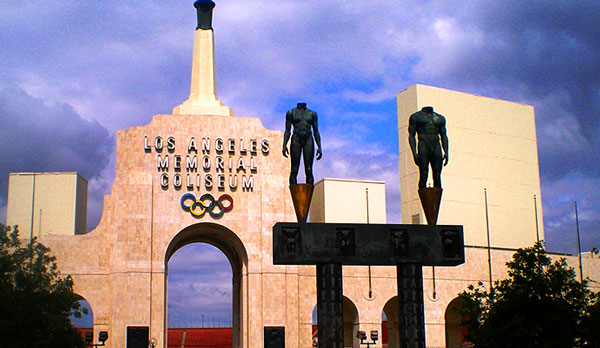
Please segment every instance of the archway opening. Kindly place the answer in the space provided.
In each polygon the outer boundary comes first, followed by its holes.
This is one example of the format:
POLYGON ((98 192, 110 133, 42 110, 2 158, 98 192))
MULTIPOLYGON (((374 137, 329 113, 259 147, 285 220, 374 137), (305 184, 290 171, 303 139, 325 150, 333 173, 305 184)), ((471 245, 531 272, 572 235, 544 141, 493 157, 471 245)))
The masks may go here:
POLYGON ((214 328, 231 327, 232 321, 232 268, 227 258, 218 248, 206 243, 192 243, 181 248, 174 254, 169 262, 168 287, 168 328, 214 328))
POLYGON ((361 342, 356 338, 356 334, 358 330, 359 320, 358 311, 355 305, 351 300, 344 296, 342 303, 343 307, 344 327, 344 348, 359 347, 361 342))
POLYGON ((382 344, 387 344, 387 348, 400 348, 399 326, 398 307, 398 299, 396 295, 389 300, 385 303, 382 313, 382 333, 386 331, 386 334, 382 334, 382 344))
MULTIPOLYGON (((344 334, 344 347, 359 347, 359 342, 356 338, 359 322, 358 310, 351 300, 344 296, 342 302, 344 334)), ((318 337, 318 328, 317 309, 317 305, 314 305, 312 313, 312 337, 313 347, 317 347, 318 337)))
POLYGON ((88 301, 84 298, 82 296, 78 295, 81 298, 77 301, 80 305, 82 310, 81 316, 78 317, 73 314, 70 315, 70 319, 71 323, 77 330, 81 335, 85 339, 85 332, 91 332, 93 338, 93 312, 91 306, 88 301))
POLYGON ((315 304, 313 308, 312 315, 312 346, 314 347, 318 347, 318 326, 317 309, 317 305, 315 304))
POLYGON ((243 288, 242 275, 247 273, 247 257, 242 243, 234 233, 225 227, 210 223, 200 223, 188 227, 178 233, 168 246, 165 257, 165 334, 167 347, 198 346, 227 347, 242 347, 243 312, 242 297, 243 288))
POLYGON ((445 314, 445 328, 446 348, 459 348, 472 346, 465 337, 467 334, 467 327, 462 325, 463 317, 459 314, 462 304, 461 300, 458 298, 453 299, 447 307, 445 314))

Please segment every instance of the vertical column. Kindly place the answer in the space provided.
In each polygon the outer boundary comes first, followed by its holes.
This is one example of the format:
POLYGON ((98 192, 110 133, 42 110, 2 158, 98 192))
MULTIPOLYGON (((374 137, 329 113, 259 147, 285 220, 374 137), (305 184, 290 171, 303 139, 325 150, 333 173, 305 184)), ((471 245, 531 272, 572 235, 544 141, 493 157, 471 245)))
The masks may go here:
POLYGON ((217 100, 215 70, 214 36, 213 29, 204 30, 196 29, 194 36, 194 42, 192 68, 190 91, 190 100, 194 100, 213 101, 217 100))
POLYGON ((318 333, 319 348, 343 348, 344 339, 342 293, 343 295, 342 282, 342 264, 328 263, 326 264, 317 264, 317 311, 318 333))
POLYGON ((397 265, 398 304, 399 334, 402 348, 425 348, 425 332, 424 311, 423 288, 422 265, 415 263, 405 263, 397 265))

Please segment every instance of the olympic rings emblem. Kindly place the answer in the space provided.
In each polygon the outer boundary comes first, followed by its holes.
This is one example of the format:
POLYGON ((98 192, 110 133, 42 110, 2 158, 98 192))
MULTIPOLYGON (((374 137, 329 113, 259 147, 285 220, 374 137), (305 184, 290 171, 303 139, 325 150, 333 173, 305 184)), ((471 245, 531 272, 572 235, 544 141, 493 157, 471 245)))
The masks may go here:
POLYGON ((232 210, 233 206, 233 199, 230 195, 226 194, 221 195, 217 200, 209 193, 204 194, 198 199, 190 193, 182 195, 180 203, 183 210, 188 211, 195 217, 202 217, 207 212, 213 218, 219 218, 224 215, 225 212, 232 210), (230 202, 227 206, 223 205, 224 201, 230 202), (187 201, 192 201, 190 205, 186 205, 187 201), (214 211, 218 208, 217 212, 214 211))

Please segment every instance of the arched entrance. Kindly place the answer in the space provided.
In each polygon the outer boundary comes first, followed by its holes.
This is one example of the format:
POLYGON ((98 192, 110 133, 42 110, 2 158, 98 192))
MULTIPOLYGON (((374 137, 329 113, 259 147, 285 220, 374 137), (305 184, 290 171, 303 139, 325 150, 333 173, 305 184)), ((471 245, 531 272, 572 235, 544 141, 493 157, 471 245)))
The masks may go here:
POLYGON ((232 273, 232 335, 234 348, 242 347, 242 343, 245 339, 244 334, 247 330, 246 320, 247 314, 247 304, 243 299, 243 294, 247 293, 247 271, 248 259, 246 251, 242 242, 234 232, 224 226, 212 223, 199 223, 187 227, 175 235, 167 247, 165 255, 165 281, 164 306, 165 310, 164 317, 164 332, 166 337, 168 324, 167 321, 168 315, 167 311, 168 291, 168 264, 170 259, 176 251, 185 246, 192 243, 206 243, 214 246, 224 253, 231 265, 232 273))
MULTIPOLYGON (((344 296, 343 297, 342 305, 343 307, 343 314, 344 336, 344 347, 359 347, 359 341, 355 338, 359 323, 358 311, 355 305, 351 300, 344 296)), ((318 336, 317 313, 317 305, 313 306, 312 319, 312 334, 313 346, 316 346, 316 342, 315 338, 318 336)))
POLYGON ((465 338, 466 332, 466 328, 462 324, 462 317, 459 313, 462 303, 459 298, 456 298, 450 302, 446 310, 445 315, 445 330, 446 348, 460 348, 464 347, 469 346, 469 342, 465 338))
POLYGON ((383 309, 383 313, 386 317, 387 329, 387 348, 399 348, 400 346, 399 328, 398 313, 398 299, 396 295, 389 300, 385 304, 383 309))
POLYGON ((84 338, 86 332, 91 332, 93 338, 93 331, 94 333, 93 324, 93 311, 91 306, 87 300, 81 295, 77 294, 80 299, 77 301, 80 305, 83 312, 80 317, 76 317, 75 315, 71 315, 70 318, 71 323, 81 335, 84 338))
POLYGON ((360 345, 358 339, 356 339, 356 333, 358 329, 359 321, 358 311, 355 305, 351 300, 344 296, 342 302, 343 306, 344 338, 344 348, 353 347, 359 347, 360 345))

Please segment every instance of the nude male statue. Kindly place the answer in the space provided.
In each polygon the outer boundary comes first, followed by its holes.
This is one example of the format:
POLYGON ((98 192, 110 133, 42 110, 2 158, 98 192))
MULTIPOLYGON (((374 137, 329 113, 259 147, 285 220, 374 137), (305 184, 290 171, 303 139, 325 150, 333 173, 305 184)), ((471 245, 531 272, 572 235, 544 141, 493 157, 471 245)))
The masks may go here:
POLYGON ((303 155, 306 180, 306 184, 314 184, 314 179, 312 171, 314 152, 314 143, 315 141, 317 145, 316 159, 320 160, 322 156, 321 147, 321 140, 318 128, 318 119, 316 113, 306 108, 306 103, 298 103, 296 108, 287 111, 282 153, 284 157, 288 158, 288 153, 287 144, 290 138, 291 128, 293 124, 293 135, 291 135, 290 153, 291 155, 291 170, 289 180, 290 185, 297 184, 297 176, 299 169, 301 155, 303 155), (314 141, 313 140, 313 130, 314 132, 314 141))
POLYGON ((447 165, 448 161, 448 140, 446 132, 446 121, 444 116, 435 112, 431 106, 427 106, 411 115, 409 119, 409 143, 413 156, 414 162, 419 168, 420 177, 418 185, 419 189, 426 187, 429 167, 431 164, 434 187, 441 187, 441 175, 442 167, 447 165), (415 138, 415 135, 418 135, 418 149, 415 138), (443 148, 444 154, 442 155, 442 150, 443 148))

